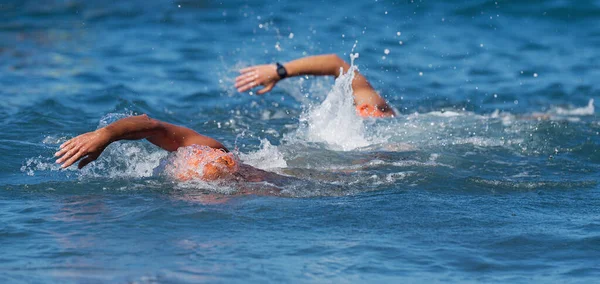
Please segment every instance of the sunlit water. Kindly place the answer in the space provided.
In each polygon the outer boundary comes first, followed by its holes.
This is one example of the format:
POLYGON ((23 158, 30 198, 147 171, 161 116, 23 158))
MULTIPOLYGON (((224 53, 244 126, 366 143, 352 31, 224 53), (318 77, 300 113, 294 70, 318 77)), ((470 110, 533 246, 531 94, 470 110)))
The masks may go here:
POLYGON ((339 4, 328 1, 119 1, 72 1, 1 1, 0 6, 0 156, 0 281, 71 282, 376 282, 397 281, 592 282, 600 276, 600 231, 599 140, 600 125, 595 108, 600 92, 597 81, 600 76, 600 1, 356 1, 339 4), (186 155, 186 149, 171 155, 146 142, 119 142, 109 146, 100 159, 81 170, 59 170, 52 155, 65 140, 127 116, 141 113, 187 127, 222 141, 244 163, 268 172, 264 181, 175 181, 163 167, 177 155, 186 155), (395 119, 361 119, 355 115, 350 94, 351 73, 334 79, 306 77, 284 80, 269 95, 237 94, 232 84, 240 67, 332 52, 349 61, 354 53, 354 64, 400 114, 395 119))

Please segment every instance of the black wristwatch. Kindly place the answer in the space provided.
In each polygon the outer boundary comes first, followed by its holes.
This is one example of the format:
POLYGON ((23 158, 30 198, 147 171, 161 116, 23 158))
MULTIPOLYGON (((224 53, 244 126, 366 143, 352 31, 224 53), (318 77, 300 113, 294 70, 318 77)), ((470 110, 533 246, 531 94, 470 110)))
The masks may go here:
POLYGON ((279 74, 280 79, 283 79, 287 77, 288 75, 287 71, 283 65, 278 62, 276 63, 277 69, 276 69, 278 76, 279 74))

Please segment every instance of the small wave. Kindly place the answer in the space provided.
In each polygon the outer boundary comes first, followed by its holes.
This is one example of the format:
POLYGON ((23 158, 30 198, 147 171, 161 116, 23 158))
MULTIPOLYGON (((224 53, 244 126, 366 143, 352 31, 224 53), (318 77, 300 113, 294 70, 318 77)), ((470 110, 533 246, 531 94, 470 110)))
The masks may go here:
POLYGON ((592 187, 597 185, 597 181, 528 181, 510 180, 488 179, 474 177, 469 179, 473 183, 487 186, 491 186, 491 190, 498 189, 525 190, 532 190, 543 189, 547 190, 552 189, 560 189, 583 188, 587 188, 592 187))
POLYGON ((569 109, 558 107, 553 110, 549 112, 550 114, 554 113, 558 115, 565 116, 587 116, 594 115, 595 111, 594 103, 594 99, 590 99, 586 107, 575 108, 569 109))

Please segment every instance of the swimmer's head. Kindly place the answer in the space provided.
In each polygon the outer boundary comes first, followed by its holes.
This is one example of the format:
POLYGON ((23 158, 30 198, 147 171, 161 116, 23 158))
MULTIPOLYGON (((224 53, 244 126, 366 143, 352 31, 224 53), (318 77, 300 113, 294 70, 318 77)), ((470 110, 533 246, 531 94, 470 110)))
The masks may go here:
POLYGON ((203 174, 201 179, 208 180, 215 180, 223 178, 230 176, 238 170, 238 165, 234 158, 230 155, 224 155, 219 157, 214 160, 208 161, 203 167, 203 174))
POLYGON ((222 150, 211 148, 207 146, 201 146, 196 145, 188 147, 180 148, 172 161, 172 174, 179 180, 186 181, 195 179, 199 179, 207 181, 212 181, 229 177, 238 171, 239 167, 237 160, 232 153, 228 153, 222 150))

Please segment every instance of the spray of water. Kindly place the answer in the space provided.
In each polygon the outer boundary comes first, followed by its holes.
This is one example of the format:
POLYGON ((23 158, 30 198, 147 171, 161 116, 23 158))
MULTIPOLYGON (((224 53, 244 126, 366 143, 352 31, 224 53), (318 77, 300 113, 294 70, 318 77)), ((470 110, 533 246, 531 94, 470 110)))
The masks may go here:
POLYGON ((365 127, 363 119, 356 114, 354 103, 352 85, 352 81, 359 68, 354 64, 354 60, 359 54, 351 55, 352 65, 345 74, 341 69, 340 76, 335 80, 335 84, 323 102, 319 105, 309 108, 301 115, 300 120, 301 124, 296 134, 296 138, 309 142, 323 143, 333 149, 346 151, 370 145, 371 144, 365 136, 365 127))
POLYGON ((240 159, 246 164, 265 170, 274 170, 283 168, 287 167, 287 164, 282 153, 280 152, 278 147, 273 145, 266 139, 261 139, 260 149, 256 151, 248 153, 249 154, 239 153, 240 159))

